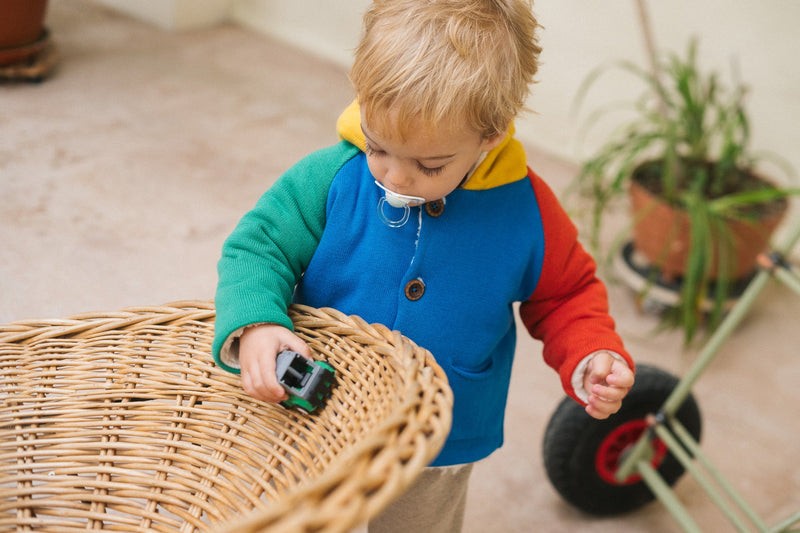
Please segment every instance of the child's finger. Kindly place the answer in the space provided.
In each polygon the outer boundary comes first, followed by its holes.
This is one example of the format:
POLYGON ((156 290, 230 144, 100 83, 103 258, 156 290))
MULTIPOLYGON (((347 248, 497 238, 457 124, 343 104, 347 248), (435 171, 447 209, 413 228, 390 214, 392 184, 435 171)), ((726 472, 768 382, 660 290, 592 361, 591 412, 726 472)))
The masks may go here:
POLYGON ((606 402, 592 395, 585 409, 589 415, 597 419, 604 419, 617 412, 621 406, 621 402, 606 402))
POLYGON ((606 353, 599 353, 590 361, 590 371, 589 378, 592 383, 603 383, 612 370, 614 360, 613 357, 606 353))
POLYGON ((619 402, 624 398, 628 391, 627 389, 623 389, 616 387, 601 385, 594 385, 591 390, 591 395, 596 397, 605 402, 619 402))
POLYGON ((288 398, 287 393, 277 380, 276 357, 272 356, 264 356, 261 360, 260 371, 263 382, 263 394, 270 401, 282 401, 288 398))
POLYGON ((307 343, 292 333, 289 333, 282 338, 283 344, 280 350, 287 349, 296 352, 300 354, 307 359, 311 360, 312 358, 310 349, 307 343))
POLYGON ((618 360, 614 360, 610 368, 610 372, 608 376, 606 376, 606 381, 609 385, 620 388, 629 389, 633 386, 635 378, 634 377, 634 373, 629 369, 627 365, 618 360))

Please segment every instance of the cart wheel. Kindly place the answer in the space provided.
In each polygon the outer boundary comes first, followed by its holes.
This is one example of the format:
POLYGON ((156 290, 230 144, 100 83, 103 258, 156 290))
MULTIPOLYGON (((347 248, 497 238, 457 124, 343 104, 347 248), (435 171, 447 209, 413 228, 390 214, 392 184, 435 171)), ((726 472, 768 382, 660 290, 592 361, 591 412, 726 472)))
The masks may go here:
MULTIPOLYGON (((606 420, 596 420, 588 415, 583 407, 570 398, 565 398, 558 406, 547 425, 543 445, 544 464, 550 481, 563 498, 583 511, 597 515, 610 515, 630 511, 651 501, 655 497, 637 473, 622 482, 616 481, 614 474, 629 450, 647 428, 646 416, 657 412, 679 381, 676 377, 655 367, 641 364, 637 366, 635 385, 624 400, 620 411, 606 420)), ((658 438, 652 441, 653 451, 652 464, 671 487, 683 473, 683 468, 658 438)), ((701 430, 701 417, 697 403, 690 394, 676 414, 677 420, 699 441, 701 430)))

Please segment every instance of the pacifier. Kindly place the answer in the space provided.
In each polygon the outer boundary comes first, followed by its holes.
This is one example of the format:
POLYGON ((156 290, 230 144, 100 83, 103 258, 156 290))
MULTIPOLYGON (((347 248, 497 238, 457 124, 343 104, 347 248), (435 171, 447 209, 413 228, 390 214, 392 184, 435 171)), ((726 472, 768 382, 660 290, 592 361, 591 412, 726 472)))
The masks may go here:
POLYGON ((384 196, 380 198, 377 209, 379 217, 386 225, 393 228, 402 227, 408 220, 410 216, 410 209, 409 204, 413 203, 419 205, 423 204, 427 201, 421 197, 400 194, 390 190, 375 179, 375 184, 385 192, 384 196), (403 209, 402 215, 398 218, 391 218, 386 212, 386 204, 393 208, 399 208, 403 209))

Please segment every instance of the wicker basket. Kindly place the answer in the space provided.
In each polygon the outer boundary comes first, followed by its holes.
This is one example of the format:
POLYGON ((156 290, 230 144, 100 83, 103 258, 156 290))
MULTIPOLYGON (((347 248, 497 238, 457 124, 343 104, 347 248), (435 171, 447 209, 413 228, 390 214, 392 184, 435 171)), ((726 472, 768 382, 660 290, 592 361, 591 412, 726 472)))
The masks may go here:
POLYGON ((242 391, 237 377, 216 367, 210 357, 215 311, 209 302, 182 302, 163 307, 134 308, 115 313, 83 315, 64 320, 19 322, 0 327, 0 531, 70 532, 79 530, 185 532, 344 532, 373 516, 406 487, 439 451, 451 426, 452 395, 444 374, 427 352, 395 332, 328 309, 294 307, 291 312, 296 329, 318 356, 336 367, 337 384, 325 408, 313 416, 254 400, 242 391))

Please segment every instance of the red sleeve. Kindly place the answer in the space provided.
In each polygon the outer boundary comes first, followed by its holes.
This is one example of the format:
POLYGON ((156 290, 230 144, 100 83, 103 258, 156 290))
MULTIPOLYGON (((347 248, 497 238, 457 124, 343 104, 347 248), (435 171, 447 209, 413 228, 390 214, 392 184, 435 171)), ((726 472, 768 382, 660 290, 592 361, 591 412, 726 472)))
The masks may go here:
POLYGON ((521 318, 531 335, 544 343, 544 358, 546 363, 559 372, 565 392, 577 400, 571 385, 571 377, 576 367, 583 358, 598 350, 609 350, 623 356, 632 370, 635 366, 615 329, 614 320, 610 317, 606 288, 596 276, 596 263, 577 240, 578 232, 554 194, 542 179, 529 170, 529 174, 541 212, 545 243, 542 271, 535 291, 520 307, 521 318))

